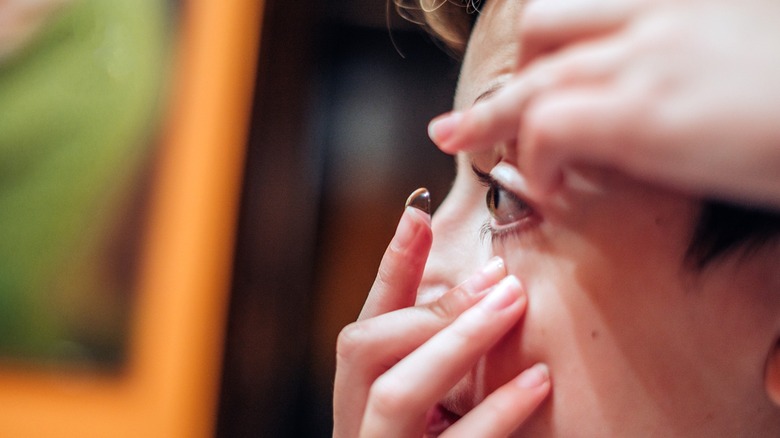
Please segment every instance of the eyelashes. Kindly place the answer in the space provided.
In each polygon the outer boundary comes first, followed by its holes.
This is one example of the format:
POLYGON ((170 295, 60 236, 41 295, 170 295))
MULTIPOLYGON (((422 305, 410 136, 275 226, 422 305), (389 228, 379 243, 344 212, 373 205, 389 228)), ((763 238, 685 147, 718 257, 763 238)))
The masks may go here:
POLYGON ((505 230, 498 230, 493 227, 491 223, 491 219, 487 219, 481 226, 479 231, 480 239, 483 243, 490 241, 491 244, 495 245, 504 243, 508 238, 517 236, 523 231, 518 228, 512 228, 505 230))
POLYGON ((489 236, 492 244, 500 243, 509 237, 516 236, 527 230, 532 223, 535 216, 534 211, 529 204, 509 190, 488 173, 484 172, 472 164, 472 171, 481 185, 487 187, 486 200, 486 207, 491 217, 480 227, 480 238, 484 242, 489 236))
POLYGON ((479 235, 480 241, 484 243, 488 242, 492 245, 499 245, 505 243, 510 238, 519 237, 529 230, 528 222, 514 224, 509 226, 499 227, 495 227, 494 220, 492 217, 486 220, 479 228, 479 235))

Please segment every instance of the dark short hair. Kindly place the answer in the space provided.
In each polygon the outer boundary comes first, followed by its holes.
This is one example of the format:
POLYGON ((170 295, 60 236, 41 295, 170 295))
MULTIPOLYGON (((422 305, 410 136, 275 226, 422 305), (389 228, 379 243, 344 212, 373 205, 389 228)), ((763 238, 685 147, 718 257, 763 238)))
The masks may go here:
MULTIPOLYGON (((698 269, 702 269, 714 261, 737 250, 749 252, 754 251, 780 238, 780 212, 754 207, 715 200, 705 200, 692 236, 686 255, 686 261, 698 269)), ((460 56, 464 53, 471 30, 476 20, 482 0, 393 0, 400 15, 407 19, 420 25, 441 41, 453 55, 460 56)))
POLYGON ((720 257, 738 250, 743 250, 747 254, 775 241, 780 237, 780 212, 772 211, 762 208, 734 204, 722 201, 706 200, 703 205, 689 245, 686 258, 697 268, 701 269, 720 257))

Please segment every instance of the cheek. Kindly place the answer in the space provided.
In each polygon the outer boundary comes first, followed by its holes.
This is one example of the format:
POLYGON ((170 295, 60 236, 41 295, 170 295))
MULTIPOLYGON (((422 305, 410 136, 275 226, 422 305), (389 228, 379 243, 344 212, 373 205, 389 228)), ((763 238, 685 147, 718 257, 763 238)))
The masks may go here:
MULTIPOLYGON (((597 256, 586 260, 556 257, 527 250, 523 255, 507 255, 509 268, 523 279, 529 299, 526 315, 486 357, 483 369, 484 394, 490 393, 533 364, 544 361, 550 368, 553 381, 553 394, 538 416, 542 423, 553 423, 563 436, 600 435, 603 431, 587 429, 592 426, 620 422, 619 414, 627 404, 639 399, 643 388, 638 373, 643 374, 649 370, 639 370, 656 349, 651 347, 645 350, 647 331, 656 315, 648 314, 640 301, 623 303, 618 285, 623 281, 615 274, 614 265, 597 256), (580 270, 588 266, 589 281, 583 281, 580 270), (582 418, 584 423, 572 422, 570 418, 582 418)), ((529 428, 542 427, 534 422, 529 428)))
POLYGON ((501 342, 486 356, 486 391, 494 390, 525 369, 540 361, 548 364, 556 375, 577 363, 580 372, 583 364, 591 363, 605 331, 600 309, 576 278, 576 265, 569 261, 552 259, 528 250, 521 255, 508 253, 505 257, 509 271, 521 278, 529 298, 527 310, 523 318, 501 342))
POLYGON ((652 363, 655 355, 665 349, 664 341, 651 339, 653 331, 664 318, 685 321, 684 308, 689 308, 680 278, 681 258, 684 252, 688 220, 663 221, 650 214, 615 216, 623 208, 611 210, 605 207, 591 210, 604 215, 576 218, 576 225, 555 228, 555 233, 543 231, 547 238, 537 240, 544 243, 503 251, 509 270, 523 281, 530 299, 525 317, 488 356, 485 374, 486 390, 493 390, 539 360, 549 364, 554 380, 554 405, 582 406, 599 406, 624 397, 631 398, 628 382, 643 362, 652 363))

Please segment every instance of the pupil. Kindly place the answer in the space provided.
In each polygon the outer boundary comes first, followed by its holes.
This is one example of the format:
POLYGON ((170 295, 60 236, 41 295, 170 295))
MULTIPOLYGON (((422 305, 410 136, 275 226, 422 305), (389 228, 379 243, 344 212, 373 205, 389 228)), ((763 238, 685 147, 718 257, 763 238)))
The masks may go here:
POLYGON ((499 192, 495 187, 491 187, 487 194, 487 200, 488 208, 491 213, 495 215, 495 213, 499 206, 499 192))

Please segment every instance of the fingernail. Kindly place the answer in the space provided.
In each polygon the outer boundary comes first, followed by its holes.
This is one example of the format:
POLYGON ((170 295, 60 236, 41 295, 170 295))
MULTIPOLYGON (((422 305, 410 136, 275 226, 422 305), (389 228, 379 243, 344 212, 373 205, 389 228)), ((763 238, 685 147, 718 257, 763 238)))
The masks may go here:
POLYGON ((468 282, 464 285, 467 291, 471 293, 478 293, 493 285, 506 276, 506 270, 504 262, 501 257, 496 256, 490 259, 485 266, 484 266, 468 280, 468 282))
POLYGON ((430 192, 425 188, 419 188, 411 193, 407 199, 404 207, 413 207, 426 213, 430 215, 431 213, 430 192))
POLYGON ((529 389, 540 386, 549 381, 549 368, 544 363, 539 363, 522 372, 516 380, 516 383, 519 387, 529 389))
POLYGON ((415 210, 406 208, 397 227, 395 235, 391 243, 395 248, 400 249, 408 247, 414 240, 419 230, 420 224, 416 223, 417 221, 411 216, 420 213, 415 213, 415 210))
POLYGON ((428 126, 428 134, 430 138, 434 143, 439 144, 446 141, 451 137, 455 130, 455 129, 462 119, 462 113, 458 112, 452 112, 433 119, 428 126))
POLYGON ((489 292, 487 296, 480 301, 479 306, 487 310, 497 311, 506 308, 517 300, 520 295, 521 286, 519 281, 515 276, 511 275, 501 280, 495 287, 494 289, 489 292))

